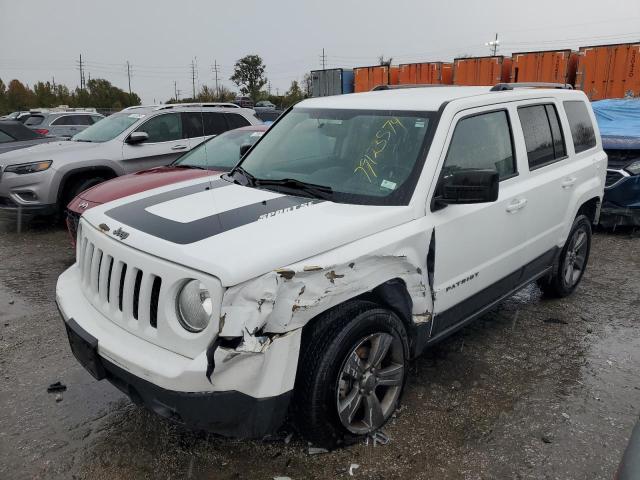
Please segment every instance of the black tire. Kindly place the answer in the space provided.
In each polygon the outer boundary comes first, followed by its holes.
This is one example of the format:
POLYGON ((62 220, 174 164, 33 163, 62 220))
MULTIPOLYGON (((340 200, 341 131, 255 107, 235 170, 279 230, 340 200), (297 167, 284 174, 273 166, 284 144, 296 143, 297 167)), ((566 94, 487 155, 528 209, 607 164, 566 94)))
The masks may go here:
POLYGON ((78 180, 71 184, 69 189, 63 193, 62 198, 61 211, 64 211, 69 203, 78 195, 84 191, 96 185, 105 181, 106 179, 97 175, 96 177, 85 177, 78 180))
POLYGON ((292 407, 293 419, 302 436, 316 446, 331 449, 341 445, 350 444, 378 429, 389 419, 398 406, 405 385, 409 350, 407 334, 402 321, 392 312, 372 302, 360 301, 349 301, 323 314, 303 330, 301 348, 292 407), (348 369, 354 357, 363 370, 360 380, 350 379, 348 385, 343 378, 354 370, 348 369), (346 413, 343 407, 343 418, 349 417, 351 431, 342 423, 338 410, 339 403, 350 406, 357 402, 359 406, 346 413), (382 351, 388 342, 384 359, 377 370, 371 366, 373 359, 368 356, 375 351, 382 351), (347 391, 360 398, 358 402, 347 399, 347 391), (375 396, 379 409, 366 407, 376 403, 371 395, 375 396), (387 378, 389 385, 381 385, 379 380, 387 378), (359 430, 369 429, 369 424, 376 424, 369 432, 359 430), (362 421, 357 420, 361 415, 362 421))
POLYGON ((573 225, 561 252, 557 262, 551 275, 538 280, 538 285, 546 296, 560 298, 570 295, 578 286, 583 276, 587 266, 590 250, 592 234, 591 222, 586 215, 578 215, 574 221, 573 225), (577 243, 583 234, 584 243, 580 243, 580 248, 577 248, 577 243), (566 270, 571 266, 571 271, 566 270))

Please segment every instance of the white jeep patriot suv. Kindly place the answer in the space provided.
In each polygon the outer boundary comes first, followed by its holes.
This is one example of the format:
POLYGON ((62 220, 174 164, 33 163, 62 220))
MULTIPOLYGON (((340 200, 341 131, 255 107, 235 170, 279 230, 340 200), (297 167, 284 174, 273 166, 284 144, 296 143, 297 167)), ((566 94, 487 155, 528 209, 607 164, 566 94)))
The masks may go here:
POLYGON ((290 415, 300 432, 314 444, 331 448, 377 431, 398 407, 410 359, 479 316, 532 280, 548 295, 566 296, 578 286, 588 262, 592 224, 598 221, 607 161, 587 97, 580 91, 504 84, 493 87, 450 87, 399 89, 304 100, 282 116, 229 173, 150 190, 91 209, 80 220, 76 263, 58 278, 57 299, 74 355, 98 379, 106 378, 135 401, 174 421, 227 435, 258 437, 273 431, 290 415))

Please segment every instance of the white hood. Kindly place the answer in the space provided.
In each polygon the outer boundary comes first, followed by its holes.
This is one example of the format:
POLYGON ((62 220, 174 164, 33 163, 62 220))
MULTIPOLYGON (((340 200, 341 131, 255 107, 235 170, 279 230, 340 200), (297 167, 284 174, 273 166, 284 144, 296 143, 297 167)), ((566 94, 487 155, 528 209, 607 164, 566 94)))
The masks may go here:
POLYGON ((404 206, 374 206, 341 204, 240 186, 216 178, 207 180, 199 179, 152 190, 100 206, 86 212, 83 216, 95 227, 109 228, 109 236, 120 230, 113 238, 142 251, 170 261, 214 275, 226 286, 231 286, 269 272, 411 220, 411 208, 404 206))

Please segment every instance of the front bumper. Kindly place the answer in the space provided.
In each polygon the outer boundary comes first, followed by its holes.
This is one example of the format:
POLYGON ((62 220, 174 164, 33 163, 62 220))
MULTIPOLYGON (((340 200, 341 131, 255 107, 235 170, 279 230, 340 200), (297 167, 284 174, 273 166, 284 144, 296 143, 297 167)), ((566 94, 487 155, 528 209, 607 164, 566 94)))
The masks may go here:
POLYGON ((55 204, 19 204, 9 197, 4 197, 0 196, 0 216, 11 218, 17 217, 19 213, 26 216, 48 216, 56 214, 58 210, 58 206, 55 204))
POLYGON ((130 373, 98 355, 98 340, 82 329, 73 319, 69 319, 65 324, 71 348, 77 360, 98 380, 106 379, 129 397, 134 403, 143 406, 164 417, 190 428, 211 431, 222 435, 246 438, 260 438, 267 434, 275 432, 285 419, 292 391, 277 396, 265 398, 255 398, 237 391, 211 392, 180 392, 161 388, 130 373))
POLYGON ((137 403, 143 404, 156 413, 192 428, 202 429, 229 436, 259 437, 272 432, 284 421, 295 379, 300 342, 301 330, 293 331, 274 339, 267 349, 261 352, 242 352, 220 347, 214 351, 215 367, 210 383, 206 376, 207 359, 206 351, 192 359, 153 344, 129 332, 107 318, 85 298, 79 284, 80 278, 76 264, 59 276, 56 294, 56 300, 65 324, 72 349, 81 364, 98 379, 107 379, 137 403))

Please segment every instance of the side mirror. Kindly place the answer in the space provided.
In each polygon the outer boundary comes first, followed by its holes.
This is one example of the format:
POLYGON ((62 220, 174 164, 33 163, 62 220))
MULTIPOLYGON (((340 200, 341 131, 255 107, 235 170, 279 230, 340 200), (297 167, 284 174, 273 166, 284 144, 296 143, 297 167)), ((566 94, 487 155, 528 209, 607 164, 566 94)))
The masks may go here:
POLYGON ((141 131, 137 132, 132 132, 126 140, 126 143, 133 145, 142 143, 148 140, 149 139, 149 135, 145 132, 141 131))
POLYGON ((440 195, 435 199, 441 204, 473 204, 478 203, 493 202, 498 199, 499 189, 499 175, 497 171, 486 169, 467 169, 455 171, 442 179, 439 190, 440 195))
POLYGON ((251 149, 252 145, 248 144, 245 144, 240 147, 239 153, 239 157, 241 158, 251 149))

